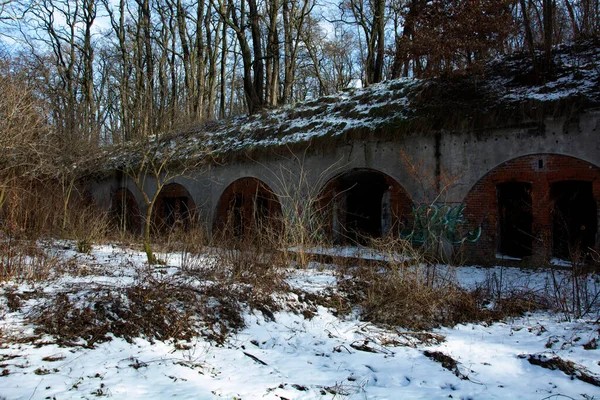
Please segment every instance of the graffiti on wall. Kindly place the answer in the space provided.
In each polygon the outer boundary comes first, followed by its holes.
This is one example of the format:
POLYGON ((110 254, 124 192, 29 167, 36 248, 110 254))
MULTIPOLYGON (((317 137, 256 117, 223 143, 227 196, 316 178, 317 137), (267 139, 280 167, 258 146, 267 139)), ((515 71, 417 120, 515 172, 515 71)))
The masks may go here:
POLYGON ((413 207, 413 216, 414 220, 412 230, 403 236, 415 243, 420 244, 435 243, 444 240, 455 245, 460 245, 466 242, 474 243, 481 237, 481 226, 474 230, 469 231, 466 226, 467 222, 462 214, 466 205, 451 205, 439 203, 432 204, 423 204, 413 207))

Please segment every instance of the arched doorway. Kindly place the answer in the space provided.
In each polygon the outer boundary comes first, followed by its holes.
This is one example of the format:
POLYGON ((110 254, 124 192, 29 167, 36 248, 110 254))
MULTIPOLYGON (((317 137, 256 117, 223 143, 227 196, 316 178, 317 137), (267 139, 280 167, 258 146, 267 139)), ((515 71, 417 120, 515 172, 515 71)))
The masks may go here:
POLYGON ((196 206, 191 196, 185 187, 180 184, 172 183, 164 186, 156 199, 153 212, 153 220, 155 228, 159 232, 178 230, 188 231, 195 222, 196 212, 196 206))
POLYGON ((474 185, 465 199, 465 217, 473 222, 480 223, 482 228, 481 238, 477 243, 469 244, 469 255, 474 259, 491 259, 496 254, 511 258, 532 258, 539 261, 553 257, 569 259, 576 253, 586 253, 592 249, 599 250, 598 230, 600 195, 600 168, 577 158, 555 154, 540 154, 521 157, 503 163, 489 172, 474 185))
POLYGON ((279 230, 281 223, 282 207, 277 197, 268 185, 256 178, 247 177, 238 179, 232 183, 223 191, 218 202, 214 220, 213 229, 221 234, 230 235, 237 238, 248 237, 253 234, 273 230, 279 230))
POLYGON ((119 188, 112 194, 111 211, 110 213, 113 221, 117 227, 118 230, 135 234, 139 234, 141 231, 142 220, 136 200, 134 196, 130 190, 126 188, 119 188))
POLYGON ((319 201, 320 208, 325 220, 325 228, 335 243, 363 243, 370 238, 377 238, 398 231, 405 222, 412 209, 412 202, 405 191, 394 179, 383 173, 372 169, 353 169, 336 176, 327 183, 321 193, 319 201))
POLYGON ((552 204, 551 214, 553 226, 552 235, 553 255, 563 259, 568 259, 575 253, 585 252, 594 247, 598 230, 598 198, 594 197, 593 181, 571 180, 552 182, 550 189, 552 204))

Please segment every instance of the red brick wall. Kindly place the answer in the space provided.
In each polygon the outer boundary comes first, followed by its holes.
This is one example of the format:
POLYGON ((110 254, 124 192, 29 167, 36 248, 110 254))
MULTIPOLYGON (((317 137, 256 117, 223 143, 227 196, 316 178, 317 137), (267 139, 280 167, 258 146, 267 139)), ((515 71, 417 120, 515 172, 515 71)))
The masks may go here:
POLYGON ((241 207, 241 213, 243 217, 243 226, 245 232, 255 225, 254 216, 254 201, 258 196, 267 199, 267 210, 268 218, 274 223, 282 213, 281 205, 274 193, 265 183, 255 178, 246 177, 237 180, 228 186, 223 192, 217 205, 213 228, 216 232, 223 231, 231 221, 231 213, 234 206, 235 196, 239 195, 243 196, 243 203, 241 207))
MULTIPOLYGON (((482 235, 478 242, 466 246, 467 254, 472 261, 485 262, 493 262, 497 250, 498 232, 499 228, 497 195, 496 186, 501 183, 508 182, 523 182, 530 183, 532 188, 533 238, 532 261, 538 262, 549 258, 552 254, 552 217, 551 213, 552 201, 550 192, 551 186, 554 182, 573 180, 593 182, 593 194, 600 214, 600 168, 582 160, 567 156, 552 154, 540 154, 517 158, 502 164, 491 171, 476 183, 471 189, 464 201, 466 206, 464 215, 469 222, 482 224, 482 235)), ((597 234, 596 243, 596 249, 600 248, 597 234)))

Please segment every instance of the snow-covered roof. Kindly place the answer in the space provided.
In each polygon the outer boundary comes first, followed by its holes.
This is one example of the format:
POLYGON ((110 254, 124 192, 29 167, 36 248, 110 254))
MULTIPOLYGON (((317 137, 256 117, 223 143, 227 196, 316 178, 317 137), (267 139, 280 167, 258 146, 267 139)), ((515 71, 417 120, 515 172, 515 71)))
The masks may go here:
MULTIPOLYGON (((408 78, 387 81, 364 88, 347 90, 336 94, 264 111, 251 116, 240 116, 220 121, 203 123, 160 138, 160 148, 177 148, 177 159, 203 157, 210 153, 218 158, 238 155, 250 151, 297 145, 329 138, 351 139, 373 137, 389 140, 411 133, 425 134, 429 132, 442 130, 449 132, 468 129, 481 131, 539 121, 544 117, 576 112, 600 105, 600 47, 587 43, 554 48, 555 68, 552 75, 542 76, 532 73, 532 62, 528 55, 513 55, 492 61, 482 71, 422 80, 408 78)), ((131 162, 128 146, 112 156, 108 166, 114 168, 124 161, 131 162)))

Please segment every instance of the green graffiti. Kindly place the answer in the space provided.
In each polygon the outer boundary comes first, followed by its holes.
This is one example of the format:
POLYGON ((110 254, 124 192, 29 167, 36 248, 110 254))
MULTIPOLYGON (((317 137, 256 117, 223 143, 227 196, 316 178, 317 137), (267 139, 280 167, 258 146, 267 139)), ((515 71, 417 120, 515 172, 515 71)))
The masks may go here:
POLYGON ((466 230, 466 221, 463 215, 464 205, 457 205, 435 204, 422 204, 413 208, 413 225, 412 230, 401 235, 418 244, 422 244, 438 242, 443 239, 453 244, 458 245, 468 242, 472 243, 477 241, 481 235, 481 227, 471 231, 466 230))

